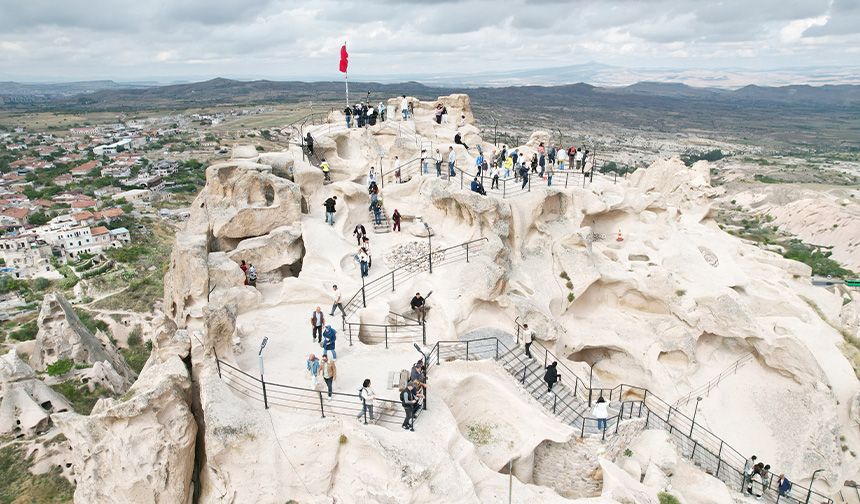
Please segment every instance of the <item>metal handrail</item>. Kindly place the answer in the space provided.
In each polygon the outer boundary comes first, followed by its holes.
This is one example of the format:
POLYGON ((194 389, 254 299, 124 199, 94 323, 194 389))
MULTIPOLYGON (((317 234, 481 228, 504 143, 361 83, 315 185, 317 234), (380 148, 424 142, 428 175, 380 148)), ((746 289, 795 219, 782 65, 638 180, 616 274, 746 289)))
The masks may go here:
POLYGON ((464 251, 466 262, 470 261, 470 253, 479 252, 484 243, 489 241, 486 237, 479 238, 441 249, 434 250, 402 265, 370 281, 364 283, 360 289, 344 304, 345 322, 356 313, 360 306, 365 308, 367 299, 382 292, 387 290, 389 284, 392 292, 398 283, 400 283, 424 270, 424 263, 430 264, 435 263, 440 265, 461 258, 452 256, 448 252, 455 251, 459 252, 464 251), (367 296, 369 291, 372 296, 367 296), (399 272, 403 273, 398 276, 399 272))
POLYGON ((754 358, 754 354, 751 352, 737 359, 737 360, 706 383, 694 389, 684 396, 675 401, 674 407, 677 408, 687 404, 693 397, 697 397, 704 393, 705 396, 708 396, 711 390, 717 386, 720 382, 728 376, 736 373, 739 368, 754 358))
MULTIPOLYGON (((646 425, 659 422, 671 434, 681 438, 692 447, 690 457, 694 459, 698 450, 701 459, 703 450, 716 461, 715 476, 720 477, 720 471, 730 470, 740 475, 741 486, 744 482, 742 469, 746 461, 746 457, 718 436, 645 388, 623 383, 610 388, 602 387, 588 388, 581 379, 576 378, 575 388, 579 388, 579 382, 592 395, 596 392, 602 395, 609 395, 610 401, 616 400, 622 404, 621 413, 615 417, 623 416, 624 404, 630 403, 639 405, 639 417, 644 410, 646 425), (634 399, 625 399, 625 391, 630 395, 639 396, 634 399)), ((513 351, 495 337, 487 337, 467 342, 445 340, 437 342, 428 354, 431 358, 427 365, 428 372, 433 365, 432 356, 436 352, 436 365, 440 364, 443 346, 466 345, 466 359, 469 359, 468 343, 496 340, 495 344, 506 351, 505 356, 513 351)), ((795 494, 813 495, 830 503, 834 502, 822 494, 794 484, 795 494)), ((769 502, 800 502, 796 499, 776 495, 772 492, 766 492, 769 502)), ((587 411, 587 407, 575 416, 574 421, 582 421, 581 435, 584 434, 585 422, 598 420, 580 413, 587 411)), ((562 368, 566 369, 563 362, 537 342, 533 342, 546 350, 546 356, 552 355, 562 368)), ((515 321, 518 327, 516 343, 519 342, 519 322, 515 321)), ((524 362, 525 356, 516 357, 518 362, 524 362)), ((781 474, 778 470, 772 469, 770 474, 781 474)), ((499 349, 494 359, 499 360, 499 349)), ((533 371, 530 376, 540 376, 533 371)), ((770 489, 770 480, 766 488, 770 489)))
POLYGON ((360 395, 333 391, 330 400, 323 399, 328 396, 327 391, 265 381, 263 376, 253 376, 233 365, 218 358, 216 353, 215 360, 219 377, 233 391, 253 400, 263 402, 265 409, 275 406, 302 411, 318 411, 322 419, 327 416, 356 417, 363 413, 364 423, 375 420, 380 423, 391 424, 401 423, 406 417, 399 401, 377 398, 374 407, 376 419, 368 419, 366 410, 363 406, 363 401, 360 395))

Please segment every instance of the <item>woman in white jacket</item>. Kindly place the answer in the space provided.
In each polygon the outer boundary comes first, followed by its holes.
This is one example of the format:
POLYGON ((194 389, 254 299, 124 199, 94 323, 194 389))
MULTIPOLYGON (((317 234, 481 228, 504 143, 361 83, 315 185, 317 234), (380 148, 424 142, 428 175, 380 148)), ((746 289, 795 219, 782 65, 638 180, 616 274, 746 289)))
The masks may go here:
POLYGON ((369 420, 373 421, 373 406, 376 398, 374 390, 370 387, 371 383, 370 379, 364 379, 362 388, 359 391, 359 397, 361 400, 363 406, 361 412, 355 417, 360 420, 365 414, 366 411, 365 424, 369 420))
POLYGON ((597 419, 597 424, 598 430, 605 430, 607 425, 608 411, 608 404, 601 395, 597 400, 592 412, 593 416, 597 419))

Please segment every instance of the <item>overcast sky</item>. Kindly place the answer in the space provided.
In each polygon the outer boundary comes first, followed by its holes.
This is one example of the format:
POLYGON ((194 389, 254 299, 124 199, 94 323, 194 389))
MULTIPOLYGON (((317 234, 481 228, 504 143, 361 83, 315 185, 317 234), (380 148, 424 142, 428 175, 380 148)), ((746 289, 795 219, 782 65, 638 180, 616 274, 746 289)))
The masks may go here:
POLYGON ((718 68, 769 68, 856 64, 860 59, 860 0, 574 0, 565 2, 550 0, 489 1, 481 0, 365 0, 361 1, 307 0, 0 0, 0 80, 178 80, 216 77, 288 79, 293 78, 337 79, 338 49, 345 40, 350 51, 350 79, 367 80, 386 75, 411 76, 481 72, 561 66, 593 61, 629 67, 718 68))

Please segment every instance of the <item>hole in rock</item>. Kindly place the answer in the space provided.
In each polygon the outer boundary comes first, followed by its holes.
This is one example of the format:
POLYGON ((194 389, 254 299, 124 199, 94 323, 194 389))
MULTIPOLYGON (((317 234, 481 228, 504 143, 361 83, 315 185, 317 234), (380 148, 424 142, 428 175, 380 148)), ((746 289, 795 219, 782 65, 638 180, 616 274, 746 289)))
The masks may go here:
POLYGON ((670 367, 684 368, 689 364, 689 360, 686 354, 679 350, 672 350, 668 351, 661 351, 658 355, 658 362, 670 367))
POLYGON ((272 206, 275 196, 274 188, 270 184, 266 184, 264 191, 264 195, 266 206, 272 206))
POLYGON ((40 404, 40 405, 44 410, 49 411, 53 408, 51 401, 46 401, 40 404))
POLYGON ((302 196, 300 202, 301 213, 304 214, 309 214, 309 208, 307 200, 304 196, 302 196))

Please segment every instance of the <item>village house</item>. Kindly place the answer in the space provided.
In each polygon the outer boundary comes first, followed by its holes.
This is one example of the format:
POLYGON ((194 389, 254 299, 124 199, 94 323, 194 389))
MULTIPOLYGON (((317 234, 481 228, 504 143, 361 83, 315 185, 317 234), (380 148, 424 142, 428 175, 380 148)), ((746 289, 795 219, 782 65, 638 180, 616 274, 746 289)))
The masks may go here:
POLYGON ((35 278, 39 277, 51 279, 63 278, 53 267, 51 263, 52 251, 50 245, 30 235, 0 237, 0 257, 5 262, 4 272, 18 278, 35 278))

